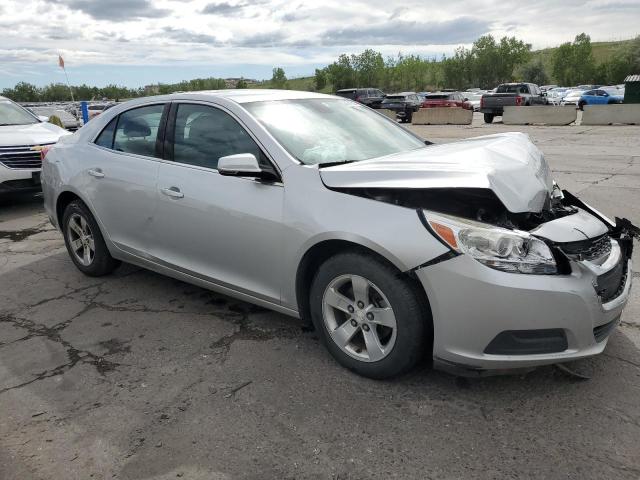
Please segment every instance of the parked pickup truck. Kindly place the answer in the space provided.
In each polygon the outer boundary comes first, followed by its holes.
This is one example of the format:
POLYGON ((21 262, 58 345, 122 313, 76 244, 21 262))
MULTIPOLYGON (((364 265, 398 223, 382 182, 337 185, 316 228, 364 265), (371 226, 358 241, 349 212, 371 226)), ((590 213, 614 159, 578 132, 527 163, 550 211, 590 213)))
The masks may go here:
POLYGON ((492 123, 495 116, 503 116, 504 106, 519 106, 542 105, 548 104, 545 96, 543 96, 540 89, 537 85, 530 83, 506 83, 498 86, 495 92, 483 95, 481 99, 480 110, 484 115, 484 119, 485 123, 492 123))

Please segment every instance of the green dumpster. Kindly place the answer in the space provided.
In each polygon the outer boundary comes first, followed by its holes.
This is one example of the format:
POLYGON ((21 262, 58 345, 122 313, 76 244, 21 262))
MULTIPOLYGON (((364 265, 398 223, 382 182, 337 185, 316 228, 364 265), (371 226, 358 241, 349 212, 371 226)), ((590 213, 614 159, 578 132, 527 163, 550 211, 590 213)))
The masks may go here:
POLYGON ((625 90, 624 103, 640 103, 640 74, 626 76, 624 81, 625 85, 625 90))

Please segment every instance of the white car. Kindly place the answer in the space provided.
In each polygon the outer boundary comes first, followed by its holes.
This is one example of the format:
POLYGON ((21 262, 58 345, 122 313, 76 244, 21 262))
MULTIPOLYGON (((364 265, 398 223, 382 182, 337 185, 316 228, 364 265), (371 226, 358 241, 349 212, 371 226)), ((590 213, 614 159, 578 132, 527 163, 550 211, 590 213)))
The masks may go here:
POLYGON ((0 193, 5 193, 34 190, 40 190, 40 180, 41 160, 40 151, 42 146, 51 145, 57 142, 60 137, 71 133, 55 125, 43 121, 29 111, 10 100, 4 97, 0 97, 0 193))
POLYGON ((577 106, 579 101, 580 97, 584 94, 585 90, 570 90, 564 97, 559 104, 563 106, 573 105, 577 106))

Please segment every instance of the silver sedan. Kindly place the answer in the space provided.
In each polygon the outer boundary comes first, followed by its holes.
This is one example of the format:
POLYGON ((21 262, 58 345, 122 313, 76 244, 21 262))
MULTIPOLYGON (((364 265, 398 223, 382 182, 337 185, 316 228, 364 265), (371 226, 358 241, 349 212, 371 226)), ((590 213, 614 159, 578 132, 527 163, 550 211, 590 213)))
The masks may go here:
POLYGON ((603 351, 629 297, 633 238, 638 230, 625 219, 613 222, 554 183, 544 157, 524 134, 512 133, 480 137, 445 145, 432 145, 373 110, 349 100, 314 93, 260 90, 181 93, 135 100, 110 109, 45 153, 42 178, 46 209, 53 224, 62 231, 71 260, 85 275, 107 275, 124 261, 290 315, 311 320, 324 344, 341 365, 367 377, 384 378, 403 374, 425 357, 438 366, 470 375, 520 369, 586 357, 603 351))

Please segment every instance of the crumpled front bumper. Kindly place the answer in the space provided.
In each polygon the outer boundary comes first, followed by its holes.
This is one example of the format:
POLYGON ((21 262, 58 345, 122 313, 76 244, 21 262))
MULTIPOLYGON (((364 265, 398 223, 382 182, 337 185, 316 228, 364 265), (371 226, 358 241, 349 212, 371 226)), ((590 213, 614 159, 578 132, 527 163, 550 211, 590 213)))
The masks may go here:
MULTIPOLYGON (((596 341, 593 329, 619 319, 628 299, 633 275, 627 275, 623 293, 609 303, 601 304, 594 288, 594 274, 576 263, 571 274, 558 277, 514 274, 492 270, 464 254, 452 259, 415 271, 430 299, 434 326, 433 359, 472 370, 495 370, 524 368, 573 360, 602 353, 608 340, 596 341), (566 333, 568 348, 562 352, 530 355, 497 355, 484 353, 486 348, 497 335, 504 331, 554 329, 563 329, 566 333)), ((628 267, 631 272, 631 260, 627 259, 628 267)))
POLYGON ((476 375, 503 373, 574 360, 599 354, 605 349, 608 337, 620 320, 629 297, 633 277, 631 256, 634 236, 639 234, 638 229, 625 219, 617 219, 617 226, 611 229, 611 236, 615 239, 618 257, 601 267, 576 258, 570 260, 570 273, 563 275, 528 275, 503 272, 486 267, 467 255, 459 255, 414 271, 429 297, 433 317, 434 333, 433 357, 435 366, 461 374, 476 375), (556 331, 562 330, 566 336, 566 348, 551 353, 517 354, 501 354, 487 353, 488 347, 494 339, 503 332, 540 331, 556 331), (619 290, 605 302, 598 281, 607 271, 611 271, 618 264, 627 268, 619 284, 619 290))

